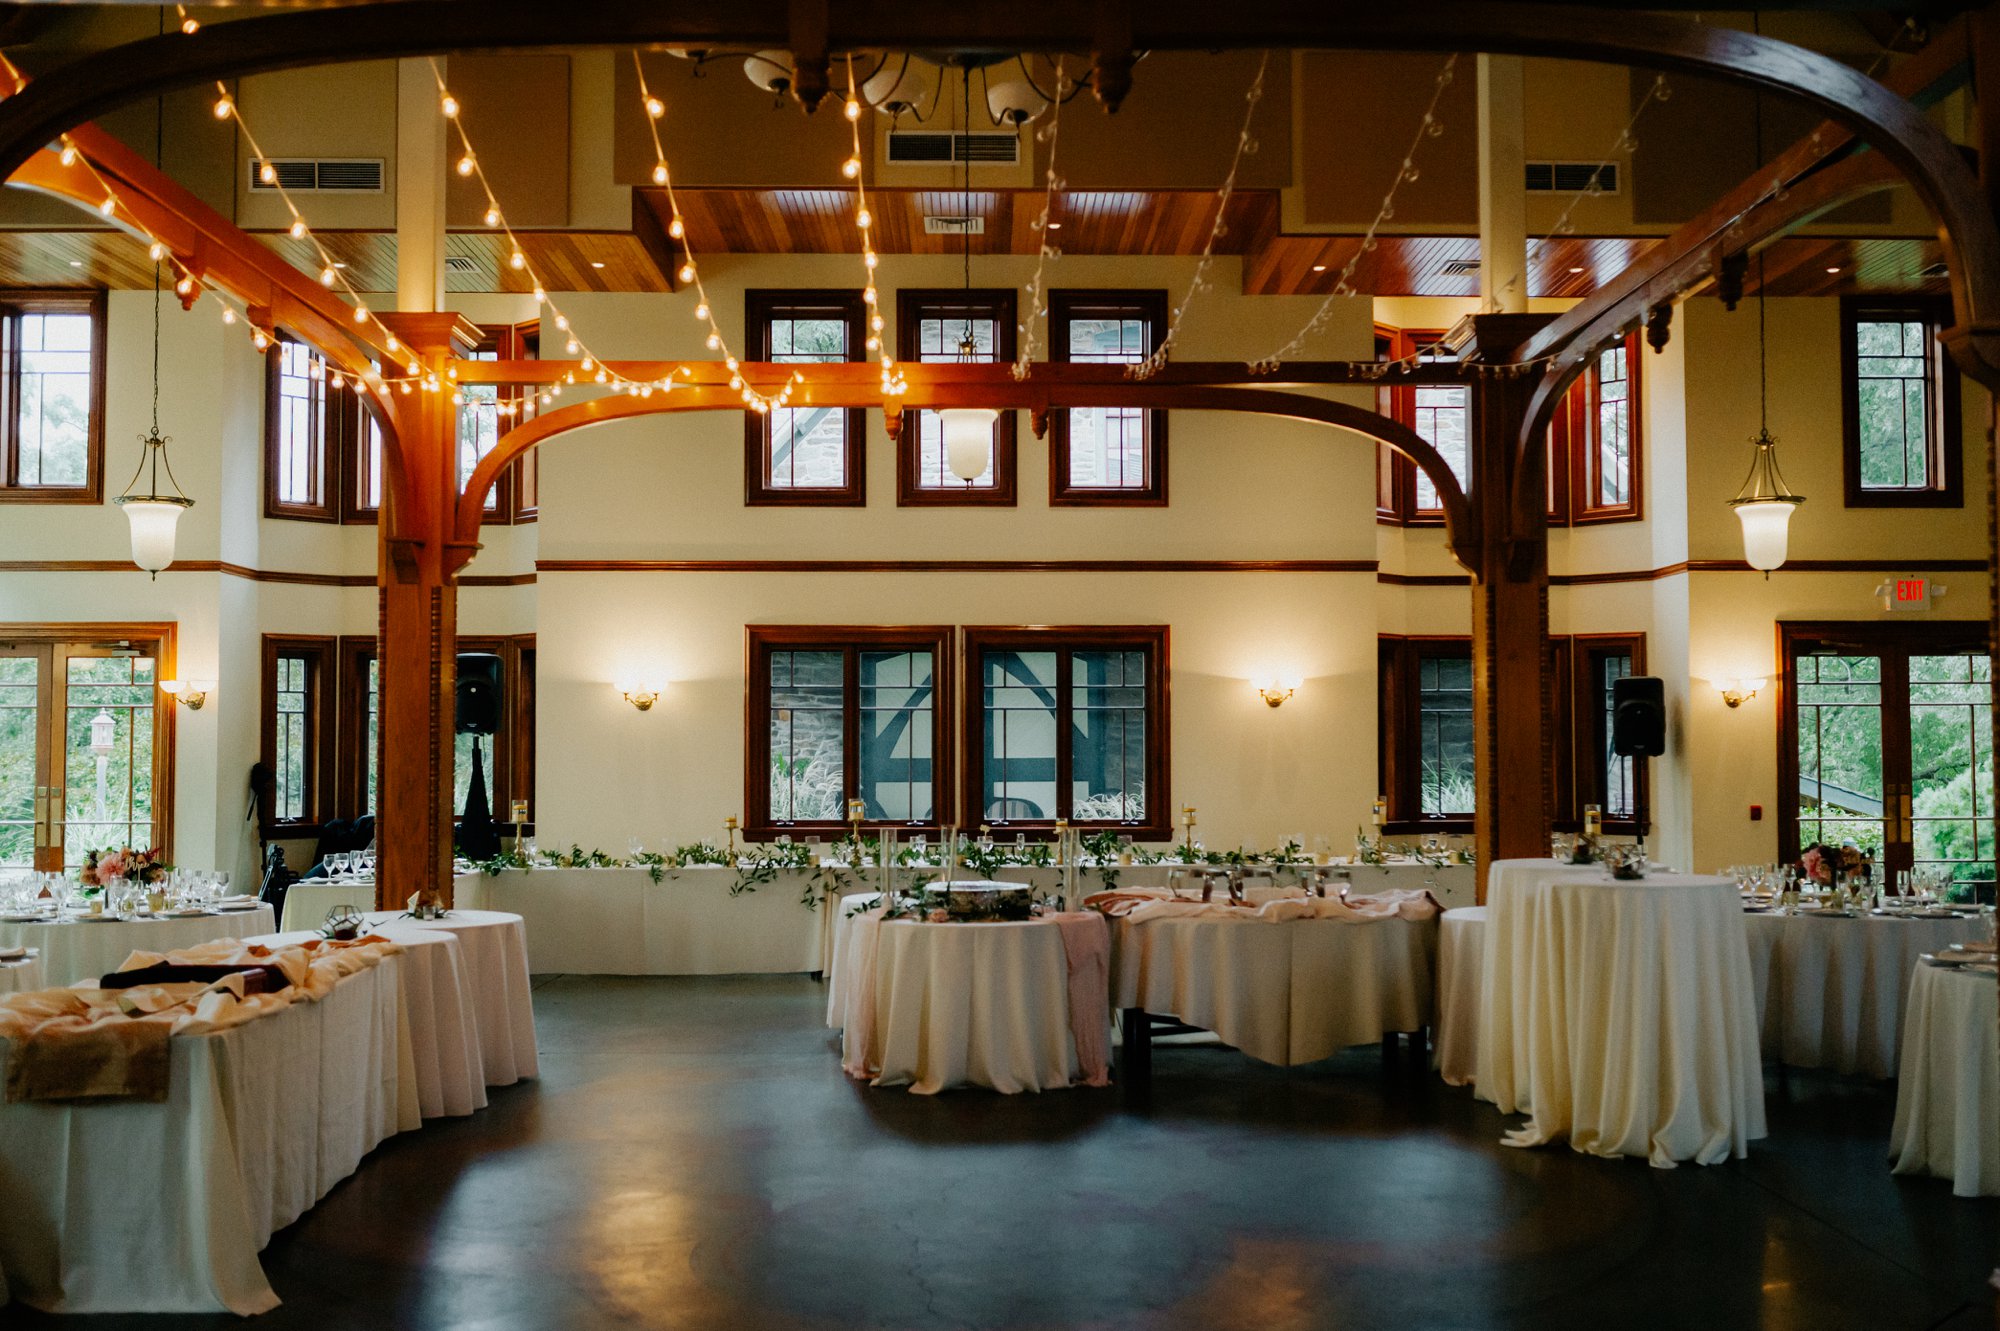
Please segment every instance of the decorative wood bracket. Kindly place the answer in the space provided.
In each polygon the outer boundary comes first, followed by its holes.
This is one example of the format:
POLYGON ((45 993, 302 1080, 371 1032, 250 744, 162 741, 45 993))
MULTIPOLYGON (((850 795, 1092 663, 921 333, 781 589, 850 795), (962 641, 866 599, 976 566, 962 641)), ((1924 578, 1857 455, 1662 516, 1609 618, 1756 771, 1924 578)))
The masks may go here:
POLYGON ((389 556, 392 570, 397 581, 403 583, 413 583, 419 580, 419 559, 423 541, 413 538, 389 536, 385 541, 389 556))
POLYGON ((828 47, 828 0, 789 0, 791 54, 793 58, 793 93, 807 114, 813 113, 830 91, 830 61, 828 47))
POLYGON ((1647 343, 1656 354, 1663 352, 1669 341, 1673 307, 1672 302, 1666 302, 1649 309, 1645 317, 1645 334, 1647 343))
POLYGON ((1726 311, 1734 312, 1743 297, 1749 257, 1748 250, 1725 255, 1720 261, 1716 274, 1717 294, 1726 311))
POLYGON ((1093 94, 1107 113, 1116 113, 1132 86, 1133 52, 1131 13, 1125 0, 1099 0, 1093 25, 1092 67, 1089 76, 1093 94))
POLYGON ((1033 434, 1039 439, 1046 439, 1049 427, 1050 417, 1050 407, 1045 403, 1030 407, 1030 423, 1033 434))

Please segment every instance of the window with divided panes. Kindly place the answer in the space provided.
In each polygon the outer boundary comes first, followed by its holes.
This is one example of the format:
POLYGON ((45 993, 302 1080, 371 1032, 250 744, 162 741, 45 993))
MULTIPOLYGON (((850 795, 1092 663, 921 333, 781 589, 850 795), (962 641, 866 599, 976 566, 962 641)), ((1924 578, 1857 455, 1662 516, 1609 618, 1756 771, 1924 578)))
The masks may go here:
MULTIPOLYGON (((805 505, 860 506, 865 505, 865 413, 858 408, 820 406, 802 400, 795 405, 745 412, 746 503, 753 505, 805 505)), ((786 365, 866 361, 868 311, 858 290, 752 290, 746 293, 747 359, 786 365)))
POLYGON ((105 304, 104 293, 24 292, 0 292, 0 395, 4 395, 4 413, 0 413, 0 502, 101 502, 103 495, 103 432, 105 304))
MULTIPOLYGON (((1165 505, 1167 501, 1167 413, 1163 410, 1123 407, 1082 407, 1050 412, 1051 504, 1061 506, 1165 505)), ((1131 364, 1146 360, 1166 335, 1167 299, 1164 291, 1058 290, 1050 293, 1048 322, 1051 359, 1060 363, 1131 364)))
MULTIPOLYGON (((903 361, 956 362, 965 358, 964 344, 971 341, 970 359, 980 363, 1011 362, 1016 354, 1016 296, 1014 290, 906 289, 898 293, 898 355, 903 361)), ((898 451, 898 503, 903 506, 1013 506, 1017 496, 1016 412, 1003 410, 995 424, 988 471, 968 484, 950 470, 945 456, 941 416, 933 410, 905 411, 898 451)))

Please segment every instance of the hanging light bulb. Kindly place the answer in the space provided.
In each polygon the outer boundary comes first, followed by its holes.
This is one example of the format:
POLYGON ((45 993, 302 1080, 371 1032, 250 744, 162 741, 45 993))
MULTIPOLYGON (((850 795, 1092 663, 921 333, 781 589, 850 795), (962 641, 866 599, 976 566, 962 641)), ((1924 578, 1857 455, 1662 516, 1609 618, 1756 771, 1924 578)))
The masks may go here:
POLYGON ((159 313, 161 301, 159 266, 155 265, 154 305, 153 422, 149 433, 142 438, 143 455, 124 493, 113 499, 128 518, 133 562, 154 576, 173 562, 178 521, 182 513, 194 504, 180 488, 166 457, 167 439, 160 434, 158 420, 158 357, 160 345, 159 313), (162 468, 171 492, 162 490, 160 480, 162 468), (146 489, 140 489, 142 475, 146 478, 146 489))
POLYGON ((1742 525, 1746 561, 1752 567, 1767 573, 1782 566, 1787 558, 1788 528, 1791 517, 1804 498, 1790 492, 1780 474, 1775 454, 1776 439, 1762 427, 1752 442, 1755 451, 1749 473, 1737 496, 1730 502, 1742 525))

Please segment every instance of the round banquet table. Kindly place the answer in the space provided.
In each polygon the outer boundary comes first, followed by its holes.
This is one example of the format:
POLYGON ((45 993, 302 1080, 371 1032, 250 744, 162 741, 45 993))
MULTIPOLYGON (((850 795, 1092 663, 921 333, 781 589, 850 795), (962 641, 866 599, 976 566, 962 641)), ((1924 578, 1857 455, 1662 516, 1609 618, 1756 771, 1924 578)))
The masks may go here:
POLYGON ((1906 995, 1922 954, 1985 936, 1985 922, 1977 917, 1940 920, 1864 915, 1850 918, 1747 913, 1745 922, 1764 1053, 1785 1064, 1884 1079, 1896 1077, 1906 995))
POLYGON ((284 911, 279 926, 284 932, 317 931, 324 926, 329 912, 334 906, 346 905, 366 914, 376 910, 376 888, 373 882, 334 882, 310 879, 291 884, 286 890, 284 911))
POLYGON ((46 979, 46 974, 38 953, 31 949, 27 956, 13 960, 0 960, 0 994, 20 992, 30 992, 50 987, 46 979))
POLYGON ((83 979, 96 979, 115 969, 135 950, 163 952, 213 941, 270 933, 276 924, 270 907, 261 903, 250 910, 220 912, 186 919, 154 919, 91 922, 81 921, 22 923, 0 922, 0 947, 26 946, 39 949, 46 986, 63 987, 83 979))
POLYGON ((1432 1024, 1438 928, 1432 919, 1300 919, 1280 921, 1200 916, 1113 921, 1113 1005, 1179 1019, 1268 1064, 1291 1066, 1322 1060, 1350 1046, 1377 1042, 1391 1032, 1418 1031, 1432 1024))
POLYGON ((1755 1002, 1740 899, 1735 883, 1721 878, 1658 873, 1640 882, 1615 882, 1597 866, 1572 868, 1547 860, 1496 861, 1489 870, 1476 1092, 1505 1112, 1530 1114, 1530 1122, 1504 1138, 1509 1145, 1532 1146, 1566 1138, 1577 1151, 1607 1156, 1642 1155, 1663 1169, 1685 1159, 1707 1164, 1746 1154, 1747 1142, 1766 1133, 1755 1002))
POLYGON ((1443 1080, 1452 1085, 1469 1085, 1476 1079, 1477 1027, 1480 1011, 1483 943, 1488 907, 1472 906, 1448 910, 1440 917, 1437 970, 1437 1015, 1434 1063, 1443 1080))
POLYGON ((370 930, 406 944, 412 936, 427 932, 446 932, 458 938, 462 963, 471 985, 485 1085, 504 1086, 538 1075, 538 1061, 524 922, 520 915, 501 912, 455 909, 439 920, 422 920, 381 913, 369 914, 370 930))
POLYGON ((2000 1196, 2000 1141, 1995 1140, 1994 1116, 2000 1111, 2000 1053, 1994 1038, 2000 989, 1993 975, 1919 964, 1911 982, 1890 1154, 1895 1174, 1928 1174, 1951 1180, 1955 1196, 2000 1196))
MULTIPOLYGON (((477 993, 457 935, 441 930, 396 929, 387 926, 371 930, 405 947, 399 963, 404 1012, 407 1016, 420 1117, 427 1118, 467 1116, 487 1105, 486 1082, 480 1044, 477 993)), ((244 940, 274 947, 295 944, 322 936, 315 930, 285 932, 244 940)))
MULTIPOLYGON (((1069 964, 1061 927, 1052 918, 1013 922, 935 924, 913 920, 882 920, 851 921, 842 955, 843 1066, 877 1086, 908 1085, 914 1093, 930 1094, 955 1086, 976 1085, 1007 1093, 1068 1087, 1081 1079, 1081 1068, 1072 1027, 1069 964)), ((1099 1024, 1108 1047, 1109 1007, 1084 1017, 1099 1024)))

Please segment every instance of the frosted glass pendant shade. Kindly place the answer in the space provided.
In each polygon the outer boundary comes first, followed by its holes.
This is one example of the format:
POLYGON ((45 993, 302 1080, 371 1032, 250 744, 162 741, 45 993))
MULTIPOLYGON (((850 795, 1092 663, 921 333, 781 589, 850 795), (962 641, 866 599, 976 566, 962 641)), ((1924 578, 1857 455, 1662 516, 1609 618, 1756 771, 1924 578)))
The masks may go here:
POLYGON ((1786 560, 1789 522, 1794 510, 1805 501, 1803 497, 1790 493, 1779 471, 1775 454, 1776 440, 1762 428, 1752 441, 1754 449, 1751 469, 1737 497, 1730 501, 1742 524, 1746 562, 1754 568, 1768 573, 1782 566, 1786 560))
POLYGON ((192 503, 185 498, 148 497, 120 497, 116 501, 123 509, 130 525, 133 561, 139 568, 155 573, 168 567, 174 559, 177 524, 180 516, 192 503))
POLYGON ((955 476, 969 484, 987 473, 991 465, 993 428, 998 416, 997 410, 985 408, 951 408, 940 411, 943 443, 948 467, 955 476))

